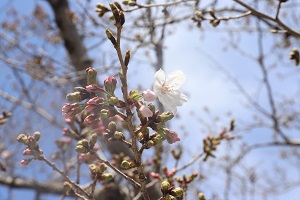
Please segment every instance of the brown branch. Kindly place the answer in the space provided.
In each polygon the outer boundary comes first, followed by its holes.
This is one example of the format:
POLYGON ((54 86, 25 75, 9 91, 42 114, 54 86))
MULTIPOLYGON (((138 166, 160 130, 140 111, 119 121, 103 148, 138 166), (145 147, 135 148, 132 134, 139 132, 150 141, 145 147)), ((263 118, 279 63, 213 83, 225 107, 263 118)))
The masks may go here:
MULTIPOLYGON (((261 19, 265 19, 271 21, 275 23, 285 30, 288 33, 293 36, 297 38, 300 38, 300 33, 292 29, 284 23, 279 19, 278 18, 277 13, 276 16, 274 18, 261 12, 260 12, 254 8, 243 2, 239 0, 233 0, 237 3, 249 10, 253 16, 255 16, 261 19)), ((277 10, 279 9, 281 8, 277 8, 277 10)), ((276 12, 279 13, 279 11, 276 12)))

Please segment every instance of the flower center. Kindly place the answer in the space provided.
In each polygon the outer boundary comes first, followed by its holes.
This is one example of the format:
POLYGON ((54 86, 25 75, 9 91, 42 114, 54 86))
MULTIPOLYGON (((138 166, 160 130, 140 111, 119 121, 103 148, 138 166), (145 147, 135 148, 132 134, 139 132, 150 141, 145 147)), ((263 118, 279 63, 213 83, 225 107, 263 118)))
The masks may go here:
POLYGON ((173 90, 172 89, 165 81, 162 85, 161 89, 162 93, 166 94, 167 93, 173 90))

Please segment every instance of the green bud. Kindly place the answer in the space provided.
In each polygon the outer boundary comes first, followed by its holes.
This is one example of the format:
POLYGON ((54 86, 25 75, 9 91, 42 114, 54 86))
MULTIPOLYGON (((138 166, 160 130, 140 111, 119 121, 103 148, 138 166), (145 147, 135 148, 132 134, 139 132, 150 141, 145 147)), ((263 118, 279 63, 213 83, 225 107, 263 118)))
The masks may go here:
POLYGON ((116 40, 112 33, 111 32, 107 27, 106 29, 106 33, 107 37, 115 47, 116 43, 117 44, 116 40))
POLYGON ((120 24, 123 25, 125 22, 125 16, 123 12, 124 11, 119 11, 120 20, 120 24))
POLYGON ((109 104, 114 106, 118 104, 119 100, 117 97, 113 97, 113 96, 109 98, 108 101, 109 104))
POLYGON ((40 138, 40 132, 36 131, 38 132, 34 132, 33 136, 36 141, 38 141, 40 138))
POLYGON ((124 139, 125 138, 123 133, 118 131, 115 131, 114 134, 114 138, 118 140, 124 139))
POLYGON ((17 141, 21 143, 27 144, 28 140, 28 136, 27 136, 24 134, 20 134, 19 136, 18 134, 17 141))
POLYGON ((87 85, 89 85, 96 84, 97 82, 97 71, 93 68, 90 67, 86 69, 87 79, 87 85))
POLYGON ((99 170, 98 173, 101 174, 107 169, 107 166, 103 163, 102 162, 99 166, 99 170))
POLYGON ((98 166, 95 164, 90 164, 89 167, 89 169, 91 173, 92 174, 96 175, 99 171, 99 166, 98 166))
POLYGON ((120 18, 119 13, 117 6, 113 3, 109 4, 111 9, 116 23, 119 23, 120 22, 120 18))
POLYGON ((183 194, 183 189, 179 187, 172 189, 170 193, 172 193, 170 194, 176 197, 181 197, 183 194))
POLYGON ((88 149, 89 148, 89 144, 87 140, 85 139, 81 139, 83 140, 78 141, 77 145, 79 145, 83 146, 83 147, 88 149))
POLYGON ((128 4, 130 6, 135 6, 136 4, 136 0, 130 0, 128 4))
POLYGON ((129 92, 129 98, 135 101, 137 101, 141 100, 143 96, 141 95, 143 94, 138 94, 140 93, 136 90, 133 90, 129 92))
POLYGON ((198 194, 198 199, 201 200, 206 200, 206 199, 203 193, 201 192, 199 193, 198 194))
POLYGON ((125 5, 128 5, 129 3, 129 1, 128 0, 124 0, 121 2, 125 5))
POLYGON ((105 173, 101 175, 100 180, 103 181, 108 181, 113 179, 114 178, 113 174, 109 173, 105 173))
POLYGON ((129 169, 130 165, 130 164, 127 160, 123 160, 121 164, 121 166, 125 169, 129 169))
POLYGON ((216 27, 220 24, 220 20, 218 19, 214 20, 210 23, 214 26, 212 27, 216 27))
POLYGON ((146 148, 148 149, 154 146, 156 144, 152 141, 154 140, 149 140, 148 142, 147 140, 146 148))
POLYGON ((97 141, 98 137, 96 133, 95 133, 91 135, 89 145, 91 149, 93 148, 97 141))
POLYGON ((116 1, 115 0, 114 5, 120 10, 122 10, 122 8, 120 4, 116 1))
POLYGON ((129 50, 127 50, 125 56, 124 63, 126 67, 128 66, 130 59, 130 57, 131 55, 129 50))
POLYGON ((167 193, 170 187, 170 183, 167 181, 163 181, 161 184, 161 190, 163 193, 163 194, 167 193))
POLYGON ((153 113, 155 113, 155 108, 154 104, 150 103, 149 102, 148 107, 152 112, 153 113))
POLYGON ((113 133, 116 131, 116 122, 112 121, 108 124, 108 128, 112 134, 113 133))
POLYGON ((106 119, 110 117, 110 111, 106 109, 102 109, 100 112, 100 114, 101 118, 106 119))
POLYGON ((69 102, 74 103, 81 102, 82 101, 81 94, 80 92, 75 92, 67 94, 66 98, 69 102))
POLYGON ((170 120, 174 117, 174 114, 171 112, 165 112, 161 114, 157 117, 158 122, 160 122, 164 123, 170 120))
POLYGON ((175 200, 175 197, 171 195, 167 195, 167 200, 175 200))
POLYGON ((87 153, 87 149, 83 146, 81 145, 77 145, 75 148, 76 152, 81 153, 87 153))

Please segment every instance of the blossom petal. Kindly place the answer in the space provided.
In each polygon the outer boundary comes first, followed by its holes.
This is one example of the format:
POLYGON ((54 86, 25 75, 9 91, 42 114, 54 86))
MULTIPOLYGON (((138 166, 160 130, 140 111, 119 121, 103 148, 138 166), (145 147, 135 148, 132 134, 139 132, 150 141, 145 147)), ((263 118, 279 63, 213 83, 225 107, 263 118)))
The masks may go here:
POLYGON ((171 73, 166 77, 166 81, 171 88, 172 86, 172 89, 177 90, 181 87, 182 84, 186 81, 186 77, 184 73, 180 70, 177 70, 171 73))
POLYGON ((165 81, 165 74, 163 70, 161 69, 160 69, 155 73, 154 80, 154 85, 158 85, 161 86, 165 81))

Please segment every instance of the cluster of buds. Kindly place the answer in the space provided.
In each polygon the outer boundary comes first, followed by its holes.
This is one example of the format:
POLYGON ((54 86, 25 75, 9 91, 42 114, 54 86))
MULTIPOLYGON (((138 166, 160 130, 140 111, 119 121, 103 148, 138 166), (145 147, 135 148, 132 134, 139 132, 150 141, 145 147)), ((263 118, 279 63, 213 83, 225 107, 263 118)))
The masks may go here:
POLYGON ((163 194, 163 197, 164 199, 173 200, 173 199, 182 197, 183 193, 183 189, 179 187, 175 188, 167 181, 166 180, 161 183, 161 190, 163 194))
POLYGON ((195 172, 193 173, 189 176, 188 177, 185 175, 182 176, 182 178, 178 177, 175 177, 175 181, 179 183, 179 186, 185 189, 186 191, 188 187, 188 183, 189 184, 195 180, 195 178, 199 175, 197 174, 199 173, 195 172))
POLYGON ((300 62, 300 55, 298 49, 294 48, 290 53, 290 59, 295 61, 295 65, 298 66, 300 62))
MULTIPOLYGON (((204 161, 205 161, 210 157, 215 157, 215 154, 214 156, 213 151, 216 151, 217 147, 221 142, 221 141, 225 139, 226 140, 230 140, 234 139, 234 136, 230 135, 227 130, 227 129, 224 128, 220 133, 219 135, 215 137, 216 136, 208 136, 203 139, 203 150, 205 154, 204 161)), ((232 131, 234 128, 234 123, 231 122, 231 125, 230 130, 232 131)))
POLYGON ((125 17, 123 11, 123 9, 122 9, 120 4, 117 2, 113 2, 115 3, 110 3, 109 5, 113 14, 113 16, 115 20, 116 23, 114 24, 117 26, 122 26, 125 22, 125 17))
POLYGON ((99 163, 101 164, 90 164, 89 167, 90 172, 93 179, 95 179, 100 182, 104 181, 108 181, 113 179, 114 178, 113 174, 109 173, 104 173, 104 172, 107 168, 107 166, 103 163, 99 163))
POLYGON ((98 17, 103 17, 104 14, 110 11, 110 9, 108 9, 105 5, 101 3, 97 3, 96 6, 95 12, 99 13, 98 14, 98 17))
POLYGON ((23 155, 26 156, 33 156, 33 157, 29 159, 25 159, 21 161, 22 166, 23 165, 26 165, 34 159, 40 159, 40 158, 43 154, 42 150, 39 148, 38 141, 40 138, 40 132, 36 132, 31 136, 27 134, 21 134, 17 137, 17 141, 25 145, 26 147, 27 148, 23 151, 23 155))
POLYGON ((78 142, 76 148, 75 146, 75 150, 79 153, 92 153, 92 154, 96 152, 98 149, 97 145, 96 147, 95 145, 97 141, 98 137, 96 133, 95 133, 90 136, 90 140, 88 141, 87 139, 83 139, 79 141, 78 142))
POLYGON ((125 5, 132 6, 136 6, 137 4, 136 5, 136 0, 124 0, 121 2, 125 5))
POLYGON ((2 111, 2 115, 0 115, 0 126, 6 123, 6 119, 10 117, 11 117, 12 113, 8 112, 4 110, 2 111))
POLYGON ((199 11, 196 11, 194 15, 191 19, 196 23, 198 28, 201 28, 201 25, 204 20, 210 21, 209 22, 213 27, 217 27, 220 23, 221 20, 220 19, 216 17, 214 10, 210 9, 208 10, 203 12, 198 10, 199 11), (207 13, 212 17, 210 18, 208 18, 204 17, 204 14, 207 13))
POLYGON ((108 124, 106 131, 104 135, 108 140, 108 141, 112 142, 113 141, 120 141, 125 140, 125 137, 123 132, 117 130, 117 126, 116 122, 112 121, 108 124))
POLYGON ((165 178, 170 182, 173 187, 174 185, 174 181, 173 179, 176 172, 176 169, 167 170, 169 169, 165 166, 162 166, 162 171, 165 178))

